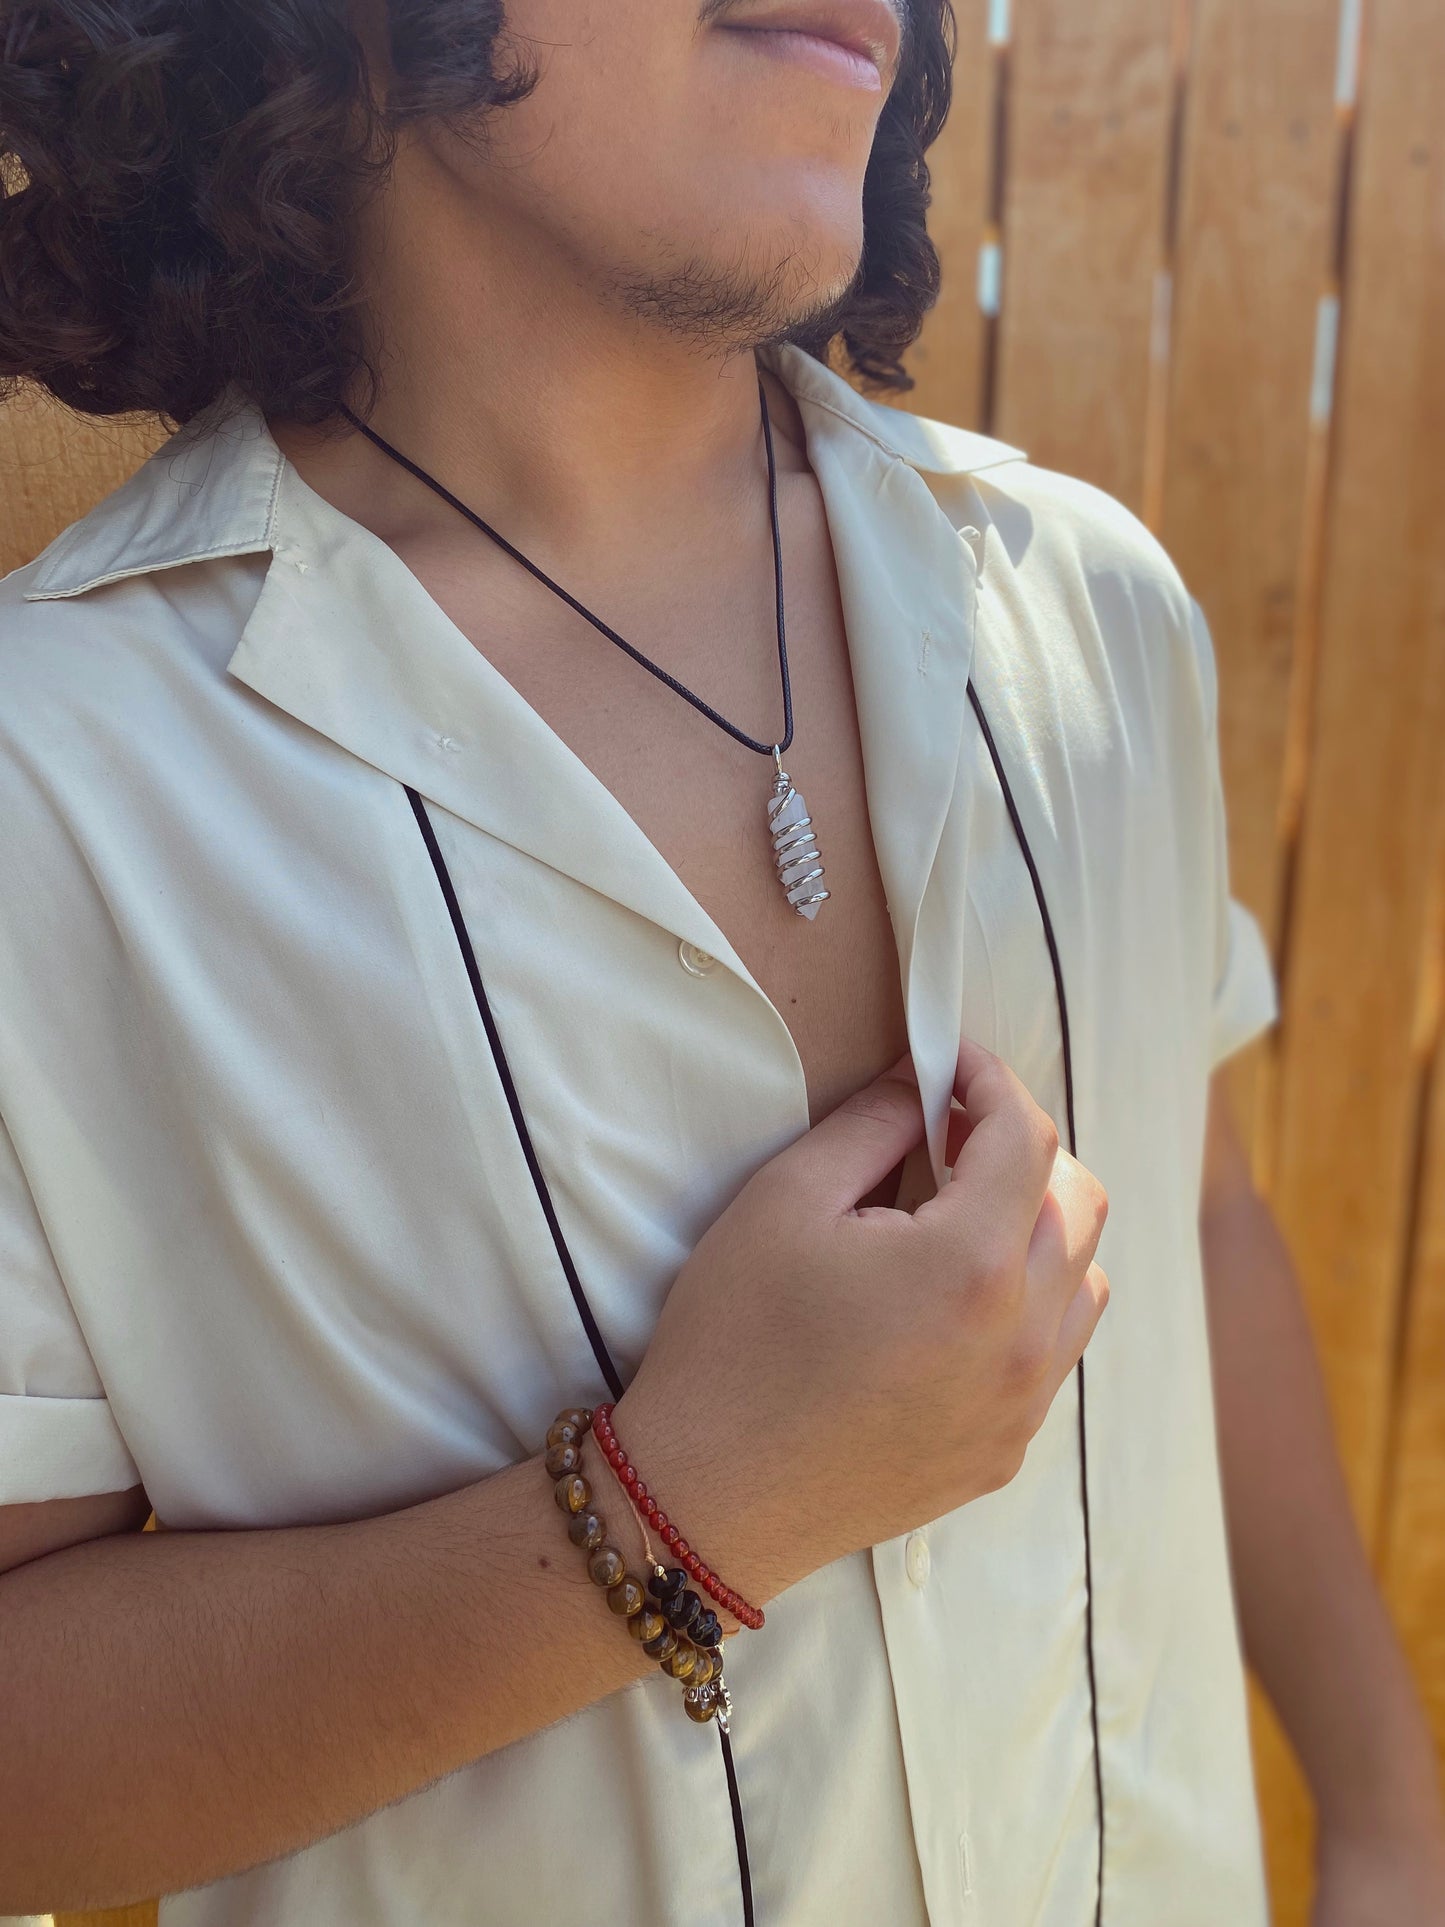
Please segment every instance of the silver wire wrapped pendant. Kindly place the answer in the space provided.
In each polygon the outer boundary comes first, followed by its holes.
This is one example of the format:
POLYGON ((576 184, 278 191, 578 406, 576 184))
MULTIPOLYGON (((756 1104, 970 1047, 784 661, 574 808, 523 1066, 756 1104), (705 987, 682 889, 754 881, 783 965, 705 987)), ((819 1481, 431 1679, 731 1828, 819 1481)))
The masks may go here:
POLYGON ((789 901, 800 916, 813 920, 830 893, 821 883, 824 871, 805 801, 781 766, 779 750, 775 747, 776 776, 767 809, 778 875, 789 901))

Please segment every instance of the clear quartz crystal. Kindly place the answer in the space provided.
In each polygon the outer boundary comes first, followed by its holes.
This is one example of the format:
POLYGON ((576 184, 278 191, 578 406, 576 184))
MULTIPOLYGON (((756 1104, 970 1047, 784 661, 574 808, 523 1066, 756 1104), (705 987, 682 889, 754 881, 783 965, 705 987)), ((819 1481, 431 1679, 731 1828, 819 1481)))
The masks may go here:
POLYGON ((794 909, 811 922, 817 915, 822 903, 799 901, 810 896, 827 897, 822 875, 822 863, 811 826, 800 831, 799 826, 809 822, 805 799, 793 787, 785 771, 779 769, 768 805, 769 825, 780 880, 794 909))

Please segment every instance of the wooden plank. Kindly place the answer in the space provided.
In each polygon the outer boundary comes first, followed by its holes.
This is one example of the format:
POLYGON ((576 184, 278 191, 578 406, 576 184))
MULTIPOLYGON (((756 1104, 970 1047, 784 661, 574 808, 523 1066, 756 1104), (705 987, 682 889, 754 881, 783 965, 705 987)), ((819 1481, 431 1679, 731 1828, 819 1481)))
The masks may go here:
POLYGON ((934 187, 928 227, 939 252, 942 272, 939 298, 905 364, 917 383, 904 402, 915 413, 967 427, 979 427, 981 422, 984 321, 977 298, 977 263, 989 220, 998 60, 988 41, 988 0, 955 0, 957 39, 952 105, 943 132, 927 156, 934 187))
MULTIPOLYGON (((1445 1762, 1445 1040, 1437 1033, 1436 1053, 1418 1189, 1419 1215, 1407 1303, 1408 1309, 1384 1565, 1387 1596, 1429 1711, 1442 1758, 1445 1762)), ((1445 967, 1445 932, 1437 929, 1436 965, 1445 967)))
POLYGON ((1087 478, 1138 510, 1143 500, 1152 318, 1163 239, 1172 103, 1173 0, 1020 0, 1008 65, 1003 237, 1004 254, 995 433, 1027 449, 1036 462, 1087 478))
MULTIPOLYGON (((1279 956, 1287 855, 1283 838, 1287 746, 1298 695, 1296 644, 1314 601, 1300 596, 1302 564, 1316 561, 1317 487, 1323 428, 1310 422, 1317 316, 1332 266, 1341 128, 1334 100, 1337 28, 1334 9, 1318 0, 1198 0, 1189 52, 1173 263, 1172 329, 1159 533, 1209 617, 1219 668, 1222 755, 1229 809, 1231 888, 1254 909, 1279 956)), ((1256 1775, 1265 1830, 1272 1913, 1277 1927, 1306 1927, 1313 1885, 1312 1807, 1292 1752, 1261 1694, 1251 1694, 1256 1775)), ((1266 1117, 1261 1084, 1275 1041, 1236 1057, 1230 1069, 1232 1103, 1245 1142, 1258 1148, 1266 1117)))
MULTIPOLYGON (((1318 0, 1197 0, 1188 64, 1173 275, 1172 328, 1160 535, 1209 617, 1219 668, 1222 753, 1229 809, 1231 887, 1258 915, 1278 954, 1285 866, 1281 829, 1285 759, 1300 608, 1299 579, 1310 489, 1311 395, 1318 307, 1330 273, 1340 144, 1334 93, 1337 29, 1334 6, 1318 0)), ((1255 1084, 1262 1053, 1250 1050, 1231 1066, 1231 1099, 1246 1143, 1255 1138, 1255 1084)))
POLYGON ((53 1916, 53 1927, 156 1927, 159 1910, 156 1902, 121 1909, 79 1914, 58 1914, 53 1916))
POLYGON ((1445 804, 1445 494, 1445 158, 1437 76, 1445 67, 1445 13, 1436 0, 1403 0, 1373 11, 1352 185, 1342 357, 1315 694, 1315 729, 1302 829, 1285 991, 1276 1207, 1311 1303, 1355 1507, 1372 1539, 1379 1510, 1413 1168, 1417 1099, 1425 1046, 1418 1017, 1435 861, 1445 804))

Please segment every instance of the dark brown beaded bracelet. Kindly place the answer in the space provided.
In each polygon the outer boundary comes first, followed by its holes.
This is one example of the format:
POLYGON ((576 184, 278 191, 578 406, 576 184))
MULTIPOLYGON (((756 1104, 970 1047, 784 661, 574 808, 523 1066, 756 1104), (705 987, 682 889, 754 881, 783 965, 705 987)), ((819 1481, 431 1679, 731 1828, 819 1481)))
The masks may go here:
POLYGON ((569 1407, 559 1414, 547 1434, 544 1464, 553 1481, 556 1502, 567 1518, 568 1536, 587 1555, 588 1576, 605 1591, 609 1608, 626 1621, 630 1633, 669 1676, 684 1684, 684 1711, 698 1724, 713 1718, 727 1732, 732 1701, 722 1676, 721 1626, 714 1614, 703 1610, 697 1594, 686 1589, 687 1574, 679 1568, 666 1569, 654 1560, 645 1584, 629 1572, 621 1551, 608 1541, 605 1517, 592 1505, 592 1487, 581 1471, 581 1437, 591 1427, 591 1411, 569 1407))

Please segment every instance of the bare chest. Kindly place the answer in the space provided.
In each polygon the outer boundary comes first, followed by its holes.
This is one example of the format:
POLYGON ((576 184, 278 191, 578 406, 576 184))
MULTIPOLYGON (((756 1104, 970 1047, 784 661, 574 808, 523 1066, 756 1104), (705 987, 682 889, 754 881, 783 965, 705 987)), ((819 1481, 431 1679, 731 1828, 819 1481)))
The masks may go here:
MULTIPOLYGON (((809 805, 830 897, 811 922, 789 906, 777 877, 766 809, 774 774, 774 759, 740 743, 602 636, 522 591, 507 611, 515 587, 505 577, 489 582, 486 599, 437 581, 427 584, 451 617, 620 803, 728 938, 788 1027, 802 1063, 813 1123, 895 1061, 908 1046, 897 949, 873 844, 849 656, 829 551, 798 554, 791 570, 787 639, 795 737, 782 762, 809 805)), ((644 653, 758 742, 782 738, 783 708, 776 637, 763 602, 762 619, 731 623, 714 602, 710 614, 682 626, 639 604, 632 632, 644 653), (648 632, 672 646, 649 648, 648 632)), ((893 1202, 896 1173, 866 1201, 893 1202)))

